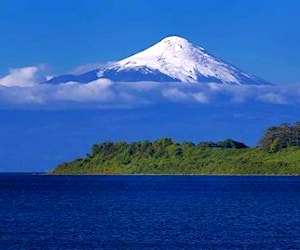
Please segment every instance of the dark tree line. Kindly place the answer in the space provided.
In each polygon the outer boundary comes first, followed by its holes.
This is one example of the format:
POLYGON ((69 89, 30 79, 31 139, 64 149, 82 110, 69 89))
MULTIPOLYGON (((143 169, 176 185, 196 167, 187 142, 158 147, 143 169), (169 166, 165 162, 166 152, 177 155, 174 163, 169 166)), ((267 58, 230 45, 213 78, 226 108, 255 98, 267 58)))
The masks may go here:
POLYGON ((296 122, 295 124, 291 124, 285 123, 280 126, 274 126, 267 129, 264 134, 259 143, 259 147, 269 152, 277 152, 281 149, 290 147, 295 146, 297 147, 300 146, 300 122, 296 122))
POLYGON ((249 148, 243 143, 228 139, 218 142, 201 142, 197 144, 190 142, 185 142, 179 143, 170 138, 160 138, 153 142, 146 140, 136 142, 128 143, 123 141, 114 143, 115 142, 105 142, 100 144, 96 144, 92 146, 91 156, 99 155, 108 160, 113 158, 117 156, 122 158, 125 162, 134 155, 139 155, 142 157, 153 157, 157 158, 168 155, 179 156, 184 152, 198 148, 234 148, 236 149, 249 148))

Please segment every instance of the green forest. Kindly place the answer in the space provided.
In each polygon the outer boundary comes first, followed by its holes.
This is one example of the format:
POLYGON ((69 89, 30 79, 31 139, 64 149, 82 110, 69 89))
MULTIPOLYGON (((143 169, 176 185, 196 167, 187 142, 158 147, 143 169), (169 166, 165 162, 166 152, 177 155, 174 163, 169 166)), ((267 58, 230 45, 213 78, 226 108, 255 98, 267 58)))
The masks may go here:
POLYGON ((74 161, 62 163, 49 173, 52 174, 194 174, 245 175, 300 175, 300 122, 293 124, 283 124, 279 126, 274 126, 267 129, 262 136, 256 147, 251 148, 243 143, 228 139, 217 142, 201 142, 197 143, 191 142, 177 142, 170 138, 161 138, 152 142, 147 140, 129 143, 123 141, 117 142, 105 142, 93 145, 90 153, 84 158, 75 159, 74 161))

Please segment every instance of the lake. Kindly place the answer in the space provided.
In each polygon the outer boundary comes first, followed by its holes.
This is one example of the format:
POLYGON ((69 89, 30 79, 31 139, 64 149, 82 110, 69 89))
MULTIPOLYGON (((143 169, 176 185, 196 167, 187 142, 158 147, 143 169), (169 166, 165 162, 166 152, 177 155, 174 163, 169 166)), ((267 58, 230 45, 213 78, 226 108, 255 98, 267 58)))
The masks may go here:
POLYGON ((300 177, 250 176, 58 176, 19 174, 0 174, 0 249, 7 249, 300 249, 300 177))

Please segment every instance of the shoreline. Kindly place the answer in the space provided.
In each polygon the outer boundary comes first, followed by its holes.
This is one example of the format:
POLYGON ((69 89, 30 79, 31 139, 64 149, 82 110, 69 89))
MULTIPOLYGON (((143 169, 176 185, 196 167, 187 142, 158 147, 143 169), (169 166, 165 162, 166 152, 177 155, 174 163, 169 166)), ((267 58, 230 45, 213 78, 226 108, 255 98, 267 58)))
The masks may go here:
POLYGON ((56 176, 206 176, 210 177, 208 176, 233 177, 245 176, 256 177, 269 177, 267 176, 274 177, 295 177, 300 176, 300 174, 288 174, 284 175, 270 174, 56 174, 46 173, 43 175, 56 176))
POLYGON ((0 172, 0 175, 20 175, 41 176, 159 176, 192 176, 215 177, 213 176, 220 177, 244 177, 242 176, 249 177, 296 177, 300 176, 300 174, 105 174, 99 173, 75 174, 53 174, 49 172, 0 172))

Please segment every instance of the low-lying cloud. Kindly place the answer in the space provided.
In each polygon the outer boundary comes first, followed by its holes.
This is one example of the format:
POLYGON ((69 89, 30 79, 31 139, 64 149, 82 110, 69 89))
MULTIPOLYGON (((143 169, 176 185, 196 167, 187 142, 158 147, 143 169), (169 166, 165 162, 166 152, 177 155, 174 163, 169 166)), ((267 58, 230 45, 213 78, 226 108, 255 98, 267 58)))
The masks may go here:
POLYGON ((0 108, 36 107, 41 108, 45 107, 49 108, 61 107, 65 108, 74 107, 117 108, 124 107, 124 108, 167 103, 192 103, 198 105, 223 104, 228 103, 234 104, 257 103, 266 103, 274 105, 300 104, 300 84, 269 86, 248 85, 234 86, 215 83, 201 83, 197 84, 156 82, 137 82, 131 83, 113 82, 107 79, 101 79, 85 84, 74 82, 56 85, 46 84, 39 84, 41 81, 40 71, 43 71, 42 67, 27 67, 20 69, 14 69, 6 76, 0 79, 0 108))

